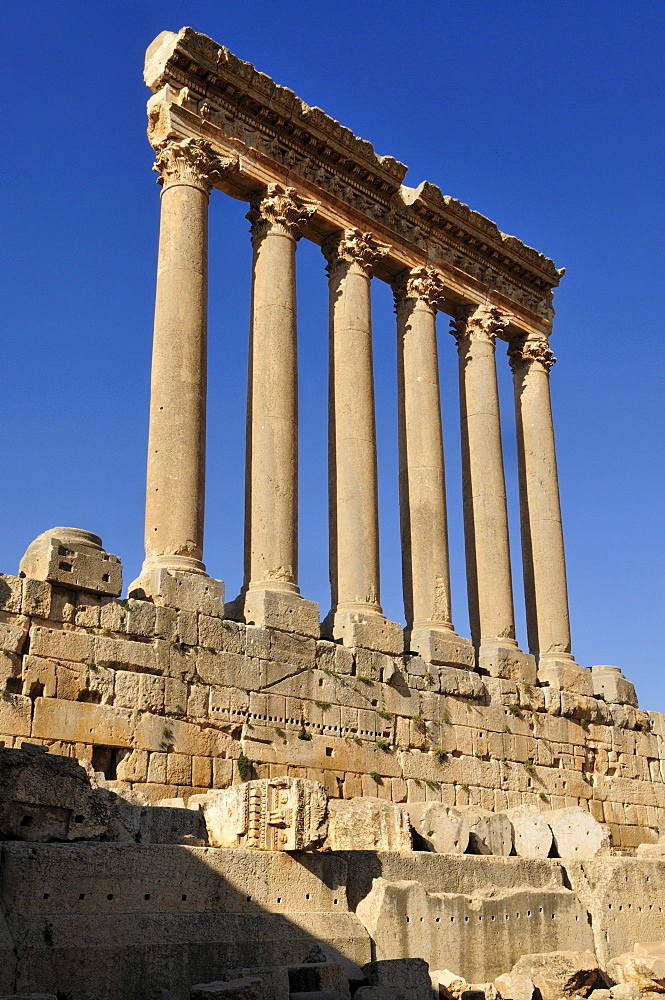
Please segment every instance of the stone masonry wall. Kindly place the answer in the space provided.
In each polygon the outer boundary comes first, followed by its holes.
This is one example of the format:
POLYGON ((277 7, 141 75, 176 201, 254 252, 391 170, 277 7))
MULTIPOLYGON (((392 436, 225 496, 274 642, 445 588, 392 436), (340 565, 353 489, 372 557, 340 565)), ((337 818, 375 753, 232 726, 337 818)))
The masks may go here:
POLYGON ((100 597, 25 578, 0 575, 0 744, 10 747, 29 741, 90 763, 105 774, 111 787, 133 789, 151 803, 236 783, 248 777, 300 776, 322 781, 331 797, 375 796, 397 802, 427 800, 499 810, 529 802, 546 809, 580 804, 609 826, 614 849, 631 850, 665 832, 665 716, 587 696, 428 664, 418 656, 395 657, 268 628, 249 626, 197 611, 192 595, 182 592, 179 608, 158 606, 148 601, 100 597))

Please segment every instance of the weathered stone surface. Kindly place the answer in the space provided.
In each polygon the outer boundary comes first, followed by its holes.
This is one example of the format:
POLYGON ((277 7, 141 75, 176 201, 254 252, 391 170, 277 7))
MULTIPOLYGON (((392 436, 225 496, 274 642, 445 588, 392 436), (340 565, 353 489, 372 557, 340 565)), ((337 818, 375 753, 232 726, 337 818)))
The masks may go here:
POLYGON ((43 532, 29 546, 20 563, 20 575, 35 580, 44 581, 75 589, 86 590, 118 597, 122 588, 122 568, 119 558, 104 551, 100 537, 90 532, 74 528, 58 527, 43 532))
POLYGON ((610 988, 609 993, 611 1000, 639 1000, 641 993, 638 982, 629 982, 631 983, 617 984, 610 988))
POLYGON ((505 813, 496 813, 474 807, 461 807, 461 811, 466 817, 469 824, 469 840, 467 852, 473 854, 507 856, 511 854, 513 846, 513 830, 511 821, 505 813))
POLYGON ((32 750, 9 750, 0 748, 0 836, 5 839, 15 839, 31 841, 66 841, 98 838, 108 830, 108 810, 104 795, 93 789, 86 771, 76 760, 32 750))
POLYGON ((462 993, 468 985, 464 978, 454 973, 447 969, 430 971, 430 976, 433 988, 436 992, 438 989, 438 996, 443 997, 447 1000, 459 1000, 462 993))
POLYGON ((641 993, 665 993, 665 941, 655 942, 635 943, 633 952, 623 954, 610 960, 607 967, 608 975, 618 984, 637 983, 641 993))
POLYGON ((412 849, 412 843, 408 813, 404 808, 386 801, 369 798, 354 798, 349 800, 341 800, 331 799, 328 804, 329 822, 326 846, 329 850, 385 850, 400 851, 412 849))
POLYGON ((610 665, 594 665, 591 669, 592 682, 594 694, 609 703, 616 703, 638 707, 637 695, 633 684, 626 679, 618 667, 610 665))
POLYGON ((551 952, 525 955, 516 962, 512 969, 512 974, 529 978, 540 992, 544 1000, 554 1000, 579 994, 586 995, 595 987, 602 987, 606 985, 606 980, 600 969, 595 955, 591 952, 555 951, 551 952))
POLYGON ((461 811, 437 802, 408 803, 407 809, 412 827, 425 844, 427 849, 442 854, 465 854, 469 840, 469 826, 467 818, 461 811))
POLYGON ((133 842, 145 844, 180 844, 192 846, 207 846, 208 840, 203 814, 199 811, 175 807, 136 805, 112 794, 109 798, 109 827, 108 840, 120 842, 133 842))
POLYGON ((263 1000, 265 993, 263 980, 258 977, 242 977, 244 978, 220 982, 214 982, 206 984, 199 984, 192 987, 191 992, 191 1000, 199 999, 204 1000, 213 1000, 213 998, 223 998, 223 1000, 263 1000))
POLYGON ((586 810, 576 807, 549 811, 543 815, 552 832, 556 852, 559 857, 567 859, 586 860, 600 854, 608 854, 610 849, 610 838, 606 827, 601 824, 586 810))
POLYGON ((513 837, 515 852, 519 857, 528 858, 548 858, 552 845, 552 832, 543 814, 536 806, 523 805, 507 810, 507 814, 513 827, 513 837))
POLYGON ((499 992, 503 1000, 532 1000, 535 988, 533 981, 526 976, 511 973, 507 973, 497 977, 494 981, 494 985, 499 992))
POLYGON ((431 1000, 432 987, 427 962, 418 958, 400 958, 392 960, 383 960, 370 963, 363 968, 369 982, 367 986, 361 987, 355 994, 355 1000, 431 1000))
POLYGON ((219 618, 224 618, 224 585, 222 581, 215 580, 203 574, 192 572, 182 572, 157 568, 143 571, 140 577, 129 586, 129 596, 141 600, 152 598, 156 604, 176 609, 200 613, 219 618))
POLYGON ((654 844, 642 843, 637 846, 636 853, 638 857, 651 858, 665 858, 665 843, 658 843, 654 844))
POLYGON ((216 847, 244 847, 268 850, 306 850, 319 846, 325 837, 327 830, 327 795, 324 788, 317 782, 305 779, 284 777, 251 781, 231 788, 209 793, 202 805, 210 844, 216 847))

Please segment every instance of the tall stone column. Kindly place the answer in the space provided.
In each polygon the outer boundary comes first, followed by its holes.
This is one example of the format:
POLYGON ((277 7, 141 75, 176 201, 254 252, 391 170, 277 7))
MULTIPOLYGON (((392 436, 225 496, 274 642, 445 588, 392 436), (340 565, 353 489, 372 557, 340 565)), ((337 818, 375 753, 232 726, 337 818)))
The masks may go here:
POLYGON ((317 636, 320 632, 318 605, 301 599, 297 581, 298 563, 298 434, 295 252, 301 226, 316 211, 316 205, 299 198, 294 188, 271 184, 252 199, 248 218, 252 224, 253 264, 247 432, 245 551, 245 581, 240 601, 245 621, 317 636))
POLYGON ((549 383, 549 371, 555 360, 546 337, 535 334, 525 334, 510 341, 508 354, 514 376, 524 582, 529 649, 537 658, 540 673, 547 665, 568 664, 572 661, 564 548, 549 383))
POLYGON ((388 251, 369 234, 350 228, 328 238, 321 248, 328 262, 330 302, 329 488, 330 494, 330 568, 332 608, 324 627, 333 637, 353 646, 357 645, 397 654, 403 650, 403 634, 398 624, 386 621, 380 605, 377 461, 373 374, 370 287, 372 266, 388 251))
POLYGON ((430 662, 456 666, 473 667, 475 659, 472 643, 457 636, 452 627, 447 520, 436 328, 436 304, 443 294, 443 282, 438 272, 430 267, 417 267, 402 274, 394 284, 397 322, 399 473, 403 583, 408 647, 430 662))
POLYGON ((495 358, 495 338, 504 328, 498 309, 488 305, 461 308, 453 320, 453 333, 457 341, 459 358, 463 494, 468 596, 472 639, 478 651, 478 665, 495 676, 535 678, 534 660, 518 650, 515 634, 506 496, 495 358))
POLYGON ((201 139, 167 140, 156 146, 156 168, 162 189, 151 386, 146 503, 145 542, 146 557, 140 579, 133 586, 156 598, 166 585, 163 573, 205 574, 203 546, 205 465, 205 426, 207 378, 207 253, 209 192, 222 173, 233 165, 233 159, 217 155, 209 144, 201 139))

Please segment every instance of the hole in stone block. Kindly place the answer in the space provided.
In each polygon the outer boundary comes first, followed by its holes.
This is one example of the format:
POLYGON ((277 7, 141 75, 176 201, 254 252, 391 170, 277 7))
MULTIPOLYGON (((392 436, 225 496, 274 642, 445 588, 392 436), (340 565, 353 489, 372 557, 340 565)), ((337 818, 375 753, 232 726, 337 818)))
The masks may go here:
POLYGON ((50 894, 48 893, 44 893, 43 895, 43 899, 45 900, 49 899, 50 894))
POLYGON ((148 901, 151 897, 151 895, 150 893, 146 893, 144 896, 144 900, 148 901))
POLYGON ((114 897, 114 894, 112 893, 108 894, 107 895, 107 900, 111 901, 114 897))
POLYGON ((74 822, 78 824, 83 823, 85 817, 81 814, 75 816, 74 821, 74 822))
POLYGON ((72 570, 72 565, 73 564, 62 561, 59 564, 59 569, 65 572, 71 572, 72 570))
POLYGON ((85 897, 85 893, 80 893, 78 898, 80 899, 78 900, 83 900, 85 897))
POLYGON ((102 574, 102 581, 105 582, 109 582, 109 574, 102 574))
POLYGON ((117 765, 126 752, 120 748, 98 745, 93 747, 92 754, 92 765, 94 770, 103 773, 107 780, 115 780, 117 776, 117 765))
POLYGON ((33 824, 33 817, 29 815, 22 816, 21 823, 20 822, 21 827, 27 827, 33 824))
POLYGON ((21 678, 10 677, 6 679, 5 688, 6 693, 11 694, 20 694, 22 691, 22 682, 21 678))
POLYGON ((186 901, 188 897, 187 898, 187 894, 182 894, 181 899, 183 900, 181 901, 186 901))
POLYGON ((334 753, 334 752, 332 747, 326 747, 325 750, 325 755, 328 757, 332 757, 334 753))
POLYGON ((44 684, 38 681, 36 681, 31 684, 29 694, 30 699, 34 701, 37 697, 42 697, 44 692, 44 684))
POLYGON ((92 691, 85 689, 79 693, 77 700, 79 702, 94 704, 101 704, 101 693, 97 691, 92 691))

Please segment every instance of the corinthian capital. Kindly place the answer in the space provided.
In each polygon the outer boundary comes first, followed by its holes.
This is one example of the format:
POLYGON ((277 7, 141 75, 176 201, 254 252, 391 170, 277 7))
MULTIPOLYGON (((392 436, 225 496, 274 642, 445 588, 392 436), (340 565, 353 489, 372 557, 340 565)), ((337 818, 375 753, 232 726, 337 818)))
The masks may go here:
POLYGON ((253 238, 261 237, 271 230, 276 230, 297 239, 300 237, 300 228, 316 210, 318 203, 298 197, 296 189, 276 183, 271 183, 263 190, 256 193, 250 202, 251 207, 246 217, 251 223, 251 233, 253 238))
POLYGON ((354 263, 361 267, 364 272, 369 274, 374 264, 388 252, 389 247, 378 242, 371 233, 352 228, 333 234, 324 241, 321 249, 327 261, 327 272, 330 277, 339 268, 354 263))
POLYGON ((455 338, 459 348, 468 340, 483 340, 493 344, 497 335, 503 332, 505 326, 505 322, 497 308, 485 303, 477 306, 463 306, 456 310, 451 321, 451 333, 455 338))
POLYGON ((430 308, 435 309, 437 303, 444 293, 444 282, 439 272, 431 266, 419 266, 410 270, 406 270, 399 275, 393 284, 393 289, 396 309, 399 310, 409 299, 423 302, 430 308))
POLYGON ((510 340, 507 353, 512 371, 515 375, 524 367, 529 368, 533 362, 538 363, 548 372, 556 360, 549 346, 548 338, 541 334, 524 334, 510 340))
POLYGON ((182 140, 167 139, 155 146, 156 160, 153 169, 160 174, 157 181, 164 189, 176 185, 194 186, 208 193, 224 172, 237 165, 237 158, 217 153, 207 141, 200 139, 189 138, 182 140))

